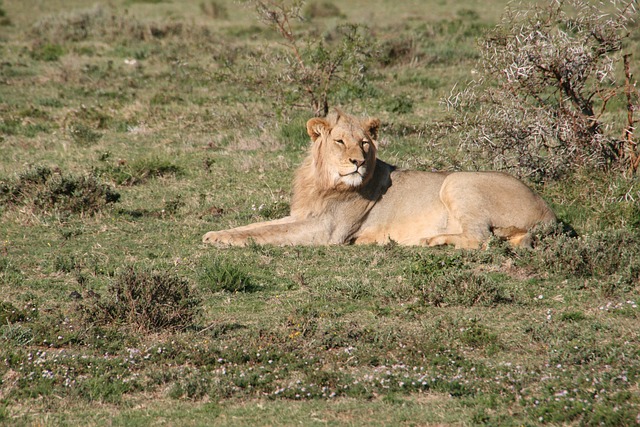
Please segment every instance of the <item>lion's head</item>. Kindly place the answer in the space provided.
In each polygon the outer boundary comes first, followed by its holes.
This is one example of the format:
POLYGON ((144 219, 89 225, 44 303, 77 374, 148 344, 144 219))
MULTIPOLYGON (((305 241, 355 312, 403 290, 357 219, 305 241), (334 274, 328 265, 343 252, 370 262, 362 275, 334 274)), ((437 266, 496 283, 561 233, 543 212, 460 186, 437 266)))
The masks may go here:
POLYGON ((325 118, 312 118, 307 123, 307 130, 312 142, 312 146, 310 156, 312 161, 309 166, 314 169, 316 184, 325 190, 354 190, 365 184, 372 175, 376 164, 377 138, 377 131, 380 124, 379 120, 374 118, 362 119, 345 114, 338 110, 336 110, 325 118))

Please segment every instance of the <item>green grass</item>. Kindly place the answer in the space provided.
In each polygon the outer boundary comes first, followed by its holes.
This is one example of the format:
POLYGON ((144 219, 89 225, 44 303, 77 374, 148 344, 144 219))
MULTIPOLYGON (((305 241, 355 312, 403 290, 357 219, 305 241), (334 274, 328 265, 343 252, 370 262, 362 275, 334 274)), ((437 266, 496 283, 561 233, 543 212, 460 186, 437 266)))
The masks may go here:
MULTIPOLYGON (((517 250, 493 239, 485 251, 388 246, 212 248, 200 244, 202 233, 286 215, 293 173, 306 151, 309 108, 277 103, 272 76, 284 67, 274 59, 283 48, 277 34, 261 25, 249 11, 234 1, 116 1, 99 8, 92 1, 1 2, 0 105, 0 425, 145 425, 162 422, 174 425, 431 425, 632 425, 640 412, 640 321, 640 184, 637 179, 582 169, 564 181, 538 184, 536 188, 577 235, 536 233, 534 250, 517 250)), ((329 40, 338 24, 366 22, 374 48, 364 84, 338 84, 334 95, 348 111, 382 118, 380 157, 400 166, 422 169, 465 169, 440 102, 456 86, 475 76, 476 38, 498 21, 505 2, 395 2, 357 0, 322 11, 315 5, 304 10, 310 21, 298 28, 329 40)))

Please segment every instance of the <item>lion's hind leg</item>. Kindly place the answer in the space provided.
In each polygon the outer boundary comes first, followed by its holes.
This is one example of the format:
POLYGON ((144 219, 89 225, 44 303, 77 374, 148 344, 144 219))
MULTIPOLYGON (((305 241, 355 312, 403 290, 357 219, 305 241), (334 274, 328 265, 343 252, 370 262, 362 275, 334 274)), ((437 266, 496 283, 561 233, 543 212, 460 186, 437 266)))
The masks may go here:
POLYGON ((511 245, 519 247, 531 247, 532 243, 532 238, 529 232, 520 228, 514 227, 507 227, 503 228, 494 228, 484 233, 473 233, 443 234, 423 239, 422 243, 430 247, 442 245, 454 245, 456 249, 479 249, 485 241, 487 241, 491 234, 495 235, 498 238, 508 241, 511 245))
POLYGON ((422 239, 421 243, 430 247, 444 245, 453 245, 457 249, 476 249, 480 248, 482 243, 490 237, 490 229, 488 224, 484 221, 479 221, 472 217, 466 217, 455 214, 460 210, 454 209, 449 205, 445 204, 448 212, 447 223, 446 229, 441 233, 422 239))
POLYGON ((428 238, 422 239, 422 244, 432 247, 443 245, 453 245, 457 249, 477 249, 481 246, 482 239, 461 233, 459 234, 444 234, 438 235, 428 238))
POLYGON ((528 230, 516 227, 503 227, 501 228, 493 228, 492 233, 497 237, 501 239, 506 240, 512 245, 518 247, 532 248, 532 237, 528 230))

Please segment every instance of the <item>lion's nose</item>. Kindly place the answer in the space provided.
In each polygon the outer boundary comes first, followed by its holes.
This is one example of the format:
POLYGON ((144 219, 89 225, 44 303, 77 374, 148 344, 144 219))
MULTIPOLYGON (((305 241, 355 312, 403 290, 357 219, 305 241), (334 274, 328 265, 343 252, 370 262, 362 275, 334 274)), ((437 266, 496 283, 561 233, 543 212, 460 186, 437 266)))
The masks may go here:
POLYGON ((350 162, 356 166, 358 168, 362 166, 365 163, 364 159, 358 159, 350 158, 350 162))

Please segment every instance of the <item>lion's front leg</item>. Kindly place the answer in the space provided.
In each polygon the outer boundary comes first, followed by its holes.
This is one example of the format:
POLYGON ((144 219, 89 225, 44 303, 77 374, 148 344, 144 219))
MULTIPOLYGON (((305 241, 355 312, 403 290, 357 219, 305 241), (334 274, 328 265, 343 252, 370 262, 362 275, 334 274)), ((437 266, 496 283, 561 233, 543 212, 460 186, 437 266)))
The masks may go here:
POLYGON ((206 233, 203 237, 203 243, 225 246, 229 245, 234 246, 245 246, 251 239, 244 233, 239 233, 232 230, 222 230, 220 231, 213 231, 206 233))
POLYGON ((203 243, 222 245, 245 246, 251 242, 259 244, 288 245, 300 245, 323 244, 328 243, 328 237, 325 228, 322 223, 309 220, 298 220, 291 216, 276 220, 258 223, 227 230, 213 231, 206 233, 203 237, 203 243))

